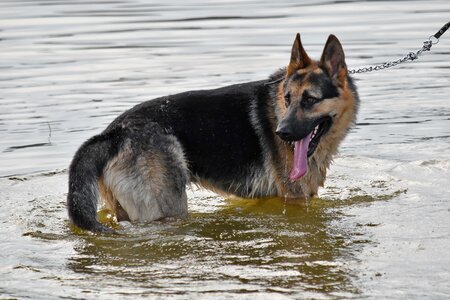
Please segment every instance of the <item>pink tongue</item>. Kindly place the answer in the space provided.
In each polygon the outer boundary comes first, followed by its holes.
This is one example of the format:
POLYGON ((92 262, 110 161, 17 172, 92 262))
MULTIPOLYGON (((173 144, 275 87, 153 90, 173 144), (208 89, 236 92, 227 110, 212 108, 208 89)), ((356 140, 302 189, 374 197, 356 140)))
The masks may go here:
POLYGON ((312 131, 311 133, 301 140, 295 142, 294 155, 294 160, 293 167, 289 176, 290 179, 294 181, 297 180, 303 176, 304 176, 307 171, 307 155, 309 144, 311 140, 312 131))

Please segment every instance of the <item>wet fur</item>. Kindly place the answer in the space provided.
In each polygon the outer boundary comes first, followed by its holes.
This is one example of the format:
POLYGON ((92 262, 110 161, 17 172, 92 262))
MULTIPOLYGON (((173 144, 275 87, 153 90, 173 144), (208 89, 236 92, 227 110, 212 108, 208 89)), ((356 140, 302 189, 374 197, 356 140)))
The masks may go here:
POLYGON ((265 80, 245 83, 212 90, 192 91, 160 98, 145 102, 125 112, 115 120, 100 134, 86 141, 76 153, 69 170, 68 212, 73 223, 81 228, 93 231, 108 232, 112 231, 98 222, 96 213, 98 200, 102 200, 104 205, 115 212, 119 220, 130 220, 134 222, 147 222, 172 217, 186 217, 187 210, 186 184, 191 182, 223 194, 252 198, 275 196, 286 196, 292 198, 309 198, 317 195, 318 188, 324 184, 327 169, 337 151, 338 146, 355 120, 358 104, 358 97, 351 79, 345 71, 327 79, 336 87, 337 95, 314 105, 310 110, 298 111, 295 117, 302 119, 327 114, 335 114, 333 125, 329 132, 321 138, 319 145, 308 161, 308 173, 298 181, 291 182, 288 177, 293 161, 293 151, 289 144, 275 134, 277 127, 286 116, 288 110, 285 100, 286 89, 297 95, 320 86, 325 78, 327 60, 318 62, 311 60, 299 62, 292 56, 299 55, 305 57, 306 53, 296 39, 293 49, 300 47, 299 52, 292 55, 288 67, 280 69, 265 80))

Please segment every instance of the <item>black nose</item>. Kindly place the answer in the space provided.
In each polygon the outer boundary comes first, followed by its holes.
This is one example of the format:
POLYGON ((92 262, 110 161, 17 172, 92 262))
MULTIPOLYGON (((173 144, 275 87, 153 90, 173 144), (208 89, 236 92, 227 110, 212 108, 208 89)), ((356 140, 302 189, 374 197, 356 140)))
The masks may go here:
POLYGON ((276 133, 281 139, 288 141, 292 139, 292 132, 288 129, 290 128, 285 127, 277 128, 276 133))

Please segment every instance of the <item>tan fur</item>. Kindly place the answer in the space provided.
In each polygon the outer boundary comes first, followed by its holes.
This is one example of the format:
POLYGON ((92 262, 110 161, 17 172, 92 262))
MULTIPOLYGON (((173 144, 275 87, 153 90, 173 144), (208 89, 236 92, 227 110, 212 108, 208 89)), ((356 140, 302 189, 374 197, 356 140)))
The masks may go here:
POLYGON ((185 207, 180 207, 180 211, 166 211, 167 203, 164 199, 174 199, 174 201, 178 201, 176 197, 167 196, 172 191, 167 188, 169 180, 166 175, 168 172, 164 165, 165 159, 163 154, 155 150, 151 154, 143 155, 137 155, 131 151, 131 145, 125 145, 118 155, 108 162, 104 170, 104 176, 100 182, 102 198, 106 206, 116 212, 118 219, 124 212, 128 220, 134 222, 145 222, 157 220, 179 214, 184 215, 184 210, 187 210, 187 202, 185 207))
POLYGON ((106 208, 110 209, 116 216, 116 217, 119 222, 122 221, 128 221, 130 220, 127 213, 125 211, 121 206, 119 202, 115 199, 111 190, 104 184, 104 180, 103 177, 100 177, 98 183, 99 190, 101 198, 102 201, 106 208))
POLYGON ((221 195, 224 197, 228 197, 232 195, 228 192, 222 190, 215 186, 211 183, 209 181, 201 179, 197 179, 194 184, 195 184, 195 186, 209 190, 219 195, 221 195))

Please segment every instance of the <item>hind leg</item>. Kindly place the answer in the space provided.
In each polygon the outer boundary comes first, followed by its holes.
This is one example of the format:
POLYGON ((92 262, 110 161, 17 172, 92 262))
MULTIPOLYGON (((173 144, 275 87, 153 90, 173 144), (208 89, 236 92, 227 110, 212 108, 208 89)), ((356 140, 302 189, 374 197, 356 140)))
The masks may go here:
POLYGON ((101 197, 101 199, 106 208, 107 208, 116 214, 117 221, 130 221, 130 219, 128 215, 114 196, 111 190, 105 185, 103 177, 101 177, 98 182, 99 190, 101 197))
POLYGON ((110 192, 110 196, 114 199, 106 201, 112 203, 117 202, 115 208, 119 218, 119 213, 123 216, 125 211, 127 219, 133 222, 148 222, 169 217, 187 217, 187 207, 186 184, 188 180, 187 164, 183 155, 182 147, 174 136, 153 131, 142 134, 143 128, 139 134, 132 134, 127 136, 117 156, 108 163, 104 169, 103 184, 110 192))

